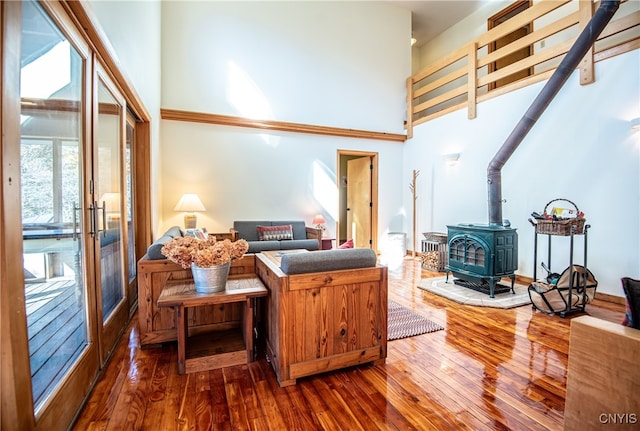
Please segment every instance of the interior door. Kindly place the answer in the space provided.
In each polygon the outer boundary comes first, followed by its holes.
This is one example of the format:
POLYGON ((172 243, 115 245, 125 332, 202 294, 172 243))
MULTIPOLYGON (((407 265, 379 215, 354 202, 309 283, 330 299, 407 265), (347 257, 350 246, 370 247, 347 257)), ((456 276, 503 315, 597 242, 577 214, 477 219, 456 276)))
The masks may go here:
POLYGON ((94 110, 93 149, 93 199, 92 208, 94 244, 96 256, 96 285, 98 289, 97 314, 101 323, 101 329, 99 334, 101 359, 104 364, 115 344, 128 319, 127 280, 125 276, 126 225, 123 213, 124 179, 124 170, 123 166, 124 152, 126 109, 124 100, 102 69, 100 65, 96 64, 96 78, 94 98, 97 102, 97 110, 94 110))
MULTIPOLYGON (((488 29, 490 30, 503 23, 529 8, 531 5, 531 0, 521 0, 515 2, 488 19, 488 29)), ((499 70, 528 57, 532 54, 532 46, 526 46, 489 64, 489 71, 492 72, 499 70)), ((532 24, 530 23, 506 35, 489 45, 489 52, 495 51, 503 47, 524 37, 532 32, 532 24)), ((489 84, 489 89, 492 90, 524 78, 533 74, 533 68, 529 68, 510 75, 489 84)))
POLYGON ((347 161, 347 239, 353 239, 354 247, 365 248, 371 248, 372 242, 372 162, 370 157, 361 157, 347 161))

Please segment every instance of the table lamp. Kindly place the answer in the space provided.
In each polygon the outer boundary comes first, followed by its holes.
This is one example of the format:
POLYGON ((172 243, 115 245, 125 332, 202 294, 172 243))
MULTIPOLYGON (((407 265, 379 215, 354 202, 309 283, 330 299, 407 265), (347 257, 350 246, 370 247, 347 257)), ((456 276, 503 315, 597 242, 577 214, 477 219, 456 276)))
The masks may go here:
POLYGON ((316 228, 321 230, 321 234, 323 235, 326 228, 324 224, 326 221, 324 217, 320 214, 317 214, 313 219, 312 224, 314 224, 316 228))
POLYGON ((184 194, 180 199, 176 206, 174 207, 174 211, 178 211, 185 212, 184 219, 185 229, 191 229, 196 228, 197 218, 195 212, 202 212, 207 211, 199 198, 197 194, 184 194))

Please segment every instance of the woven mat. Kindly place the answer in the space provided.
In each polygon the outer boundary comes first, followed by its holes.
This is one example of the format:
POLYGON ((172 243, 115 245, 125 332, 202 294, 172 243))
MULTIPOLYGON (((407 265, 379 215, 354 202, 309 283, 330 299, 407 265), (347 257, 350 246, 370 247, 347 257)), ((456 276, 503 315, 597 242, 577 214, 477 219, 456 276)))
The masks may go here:
MULTIPOLYGON (((452 300, 461 304, 467 305, 500 308, 509 308, 518 307, 527 304, 531 304, 527 286, 516 284, 514 285, 515 295, 509 289, 506 293, 495 294, 495 298, 490 298, 488 294, 484 293, 465 287, 454 284, 452 275, 446 283, 446 277, 431 278, 422 279, 417 287, 452 300)), ((503 282, 502 284, 508 285, 510 288, 510 283, 503 282)))
POLYGON ((388 300, 388 340, 392 340, 414 336, 445 329, 443 327, 393 301, 388 300))

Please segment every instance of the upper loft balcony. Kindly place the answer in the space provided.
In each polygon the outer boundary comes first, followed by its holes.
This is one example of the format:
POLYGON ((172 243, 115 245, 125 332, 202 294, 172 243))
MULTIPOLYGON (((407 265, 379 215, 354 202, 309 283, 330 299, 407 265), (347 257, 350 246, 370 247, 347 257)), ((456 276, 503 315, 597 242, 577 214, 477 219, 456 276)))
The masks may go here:
MULTIPOLYGON (((485 33, 407 78, 407 136, 411 137, 414 126, 457 110, 467 109, 469 119, 476 118, 476 104, 549 78, 574 43, 583 27, 590 21, 600 3, 589 0, 542 0, 531 5, 530 2, 515 2, 506 18, 485 33)), ((633 1, 623 1, 613 18, 580 64, 580 85, 586 85, 595 81, 594 64, 599 61, 640 48, 640 3, 633 1)), ((494 17, 487 17, 488 22, 492 21, 494 17)))

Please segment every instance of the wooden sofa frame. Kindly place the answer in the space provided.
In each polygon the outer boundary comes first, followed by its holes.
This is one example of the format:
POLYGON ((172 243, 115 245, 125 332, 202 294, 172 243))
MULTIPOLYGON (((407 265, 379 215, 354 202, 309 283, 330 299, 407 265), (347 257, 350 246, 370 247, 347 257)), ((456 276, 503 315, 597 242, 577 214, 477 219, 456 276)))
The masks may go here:
POLYGON ((372 362, 384 362, 387 355, 387 305, 388 283, 387 267, 379 265, 373 267, 291 275, 284 274, 278 264, 260 253, 256 257, 256 272, 269 291, 263 312, 266 317, 265 340, 266 352, 281 387, 295 384, 297 378, 355 365, 372 362))

